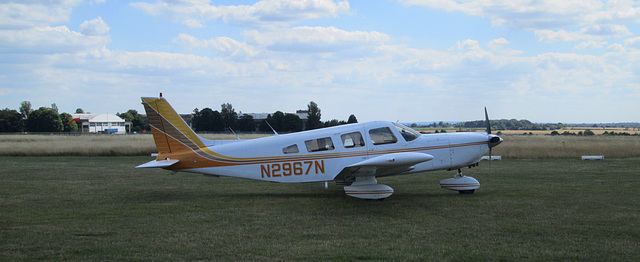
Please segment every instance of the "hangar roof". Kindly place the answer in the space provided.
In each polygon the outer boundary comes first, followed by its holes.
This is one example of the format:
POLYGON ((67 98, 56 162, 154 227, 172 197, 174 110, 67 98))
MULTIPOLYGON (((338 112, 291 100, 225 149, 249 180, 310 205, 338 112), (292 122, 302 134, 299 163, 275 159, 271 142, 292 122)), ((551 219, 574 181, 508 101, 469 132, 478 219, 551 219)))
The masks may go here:
POLYGON ((125 122, 125 120, 121 119, 121 118, 114 114, 110 114, 106 113, 108 114, 72 114, 73 119, 74 118, 78 118, 83 122, 125 122))

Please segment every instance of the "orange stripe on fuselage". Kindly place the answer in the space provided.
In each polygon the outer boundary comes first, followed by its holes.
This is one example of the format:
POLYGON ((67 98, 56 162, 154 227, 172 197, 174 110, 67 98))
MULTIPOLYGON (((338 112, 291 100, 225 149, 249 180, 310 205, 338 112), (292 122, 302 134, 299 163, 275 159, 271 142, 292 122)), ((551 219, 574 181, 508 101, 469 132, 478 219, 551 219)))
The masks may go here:
POLYGON ((402 152, 412 152, 427 151, 431 150, 487 144, 487 142, 477 142, 453 145, 451 146, 426 147, 407 149, 382 150, 367 152, 368 151, 345 152, 324 154, 312 155, 304 155, 285 157, 281 156, 273 157, 243 158, 236 158, 228 157, 218 154, 213 155, 209 154, 210 149, 204 150, 200 149, 194 150, 180 142, 171 136, 165 134, 172 149, 172 153, 158 155, 158 161, 167 158, 180 160, 180 162, 166 169, 179 169, 203 168, 210 167, 233 166, 259 164, 274 163, 292 161, 324 160, 331 159, 372 155, 379 155, 402 152))

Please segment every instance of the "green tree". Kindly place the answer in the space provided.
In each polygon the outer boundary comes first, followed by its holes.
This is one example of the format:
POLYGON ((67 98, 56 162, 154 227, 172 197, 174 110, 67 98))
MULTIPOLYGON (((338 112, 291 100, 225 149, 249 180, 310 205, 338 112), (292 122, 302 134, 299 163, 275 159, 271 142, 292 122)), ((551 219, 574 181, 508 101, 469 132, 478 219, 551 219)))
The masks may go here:
POLYGON ((142 115, 138 114, 137 110, 131 109, 124 113, 117 113, 116 115, 121 118, 127 122, 130 122, 130 132, 140 132, 143 130, 149 130, 150 127, 149 127, 148 123, 142 115))
POLYGON ((268 126, 273 124, 270 123, 273 121, 271 114, 269 114, 266 119, 265 119, 260 123, 259 127, 259 131, 264 132, 270 132, 272 131, 271 127, 268 126))
POLYGON ((0 132, 22 132, 24 129, 24 121, 22 115, 17 111, 6 108, 0 111, 0 132))
POLYGON ((233 107, 230 103, 225 103, 221 105, 221 109, 220 113, 222 117, 224 125, 225 130, 226 128, 237 129, 237 124, 238 116, 233 107))
POLYGON ((285 114, 283 120, 282 127, 281 129, 286 132, 297 132, 302 131, 303 127, 303 123, 299 116, 295 114, 290 113, 286 113, 288 114, 285 114))
POLYGON ((81 108, 77 108, 75 112, 77 114, 83 114, 84 112, 85 111, 81 108))
POLYGON ((285 115, 284 113, 280 111, 276 111, 271 117, 271 118, 269 122, 276 131, 280 132, 284 131, 283 126, 284 128, 284 121, 285 115))
POLYGON ((217 132, 224 131, 224 121, 221 114, 216 109, 215 111, 210 108, 206 107, 194 114, 192 124, 193 128, 197 131, 215 131, 217 132))
POLYGON ((199 130, 198 126, 199 122, 198 117, 199 119, 200 112, 198 108, 195 108, 193 111, 192 116, 191 127, 194 131, 198 131, 199 130))
POLYGON ((309 130, 315 129, 323 127, 323 123, 321 121, 321 111, 318 106, 315 102, 311 101, 308 105, 308 113, 306 129, 309 130))
POLYGON ((31 112, 33 111, 31 107, 31 103, 28 101, 22 101, 20 105, 20 106, 19 110, 23 118, 24 119, 26 120, 31 112))
POLYGON ((238 120, 238 128, 240 131, 249 132, 254 132, 256 129, 254 120, 252 116, 251 115, 243 114, 238 120))
POLYGON ((347 123, 351 124, 349 123, 358 123, 358 121, 354 114, 351 114, 348 119, 347 122, 347 123))
POLYGON ((63 131, 68 132, 73 131, 77 131, 78 129, 77 123, 74 121, 70 121, 74 118, 69 114, 64 112, 59 115, 61 121, 63 125, 63 131))
POLYGON ((192 125, 195 131, 212 131, 213 129, 213 109, 207 107, 201 110, 195 109, 194 110, 194 114, 192 122, 192 125))
POLYGON ((335 119, 331 119, 333 120, 327 121, 323 124, 325 128, 326 127, 337 126, 341 124, 339 120, 335 119))
POLYGON ((583 134, 585 136, 594 136, 595 134, 592 130, 588 129, 586 129, 583 134))
POLYGON ((212 125, 211 123, 212 128, 213 129, 209 131, 214 131, 218 132, 225 131, 225 125, 223 117, 222 117, 221 113, 216 110, 212 112, 212 125))
POLYGON ((33 110, 28 116, 26 123, 26 130, 29 132, 59 132, 63 130, 63 125, 57 112, 51 108, 41 107, 37 110, 33 110))
POLYGON ((276 111, 273 115, 269 114, 265 120, 260 124, 259 129, 260 131, 265 132, 271 132, 272 130, 271 128, 277 132, 281 132, 285 131, 284 126, 285 115, 284 113, 280 111, 276 111), (270 125, 271 127, 268 126, 270 125))

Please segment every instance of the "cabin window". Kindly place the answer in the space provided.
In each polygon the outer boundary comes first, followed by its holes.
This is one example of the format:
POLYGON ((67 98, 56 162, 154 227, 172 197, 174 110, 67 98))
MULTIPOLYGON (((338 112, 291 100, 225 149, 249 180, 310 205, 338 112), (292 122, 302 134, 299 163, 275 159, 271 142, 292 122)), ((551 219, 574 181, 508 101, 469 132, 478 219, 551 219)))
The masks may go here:
POLYGON ((350 133, 341 135, 341 139, 345 148, 362 147, 365 145, 364 140, 360 132, 352 132, 354 133, 350 133))
POLYGON ((286 147, 282 149, 283 153, 286 154, 298 153, 299 151, 298 146, 295 144, 286 147))
POLYGON ((403 125, 402 125, 395 123, 394 124, 395 126, 398 130, 402 136, 407 142, 412 141, 418 138, 421 134, 414 130, 403 125))
POLYGON ((333 150, 334 146, 332 141, 330 137, 325 137, 327 138, 323 138, 305 141, 305 144, 309 152, 315 152, 320 151, 333 150))
POLYGON ((397 142, 397 138, 396 138, 388 127, 384 127, 380 128, 372 129, 368 132, 374 145, 378 145, 395 143, 397 142))

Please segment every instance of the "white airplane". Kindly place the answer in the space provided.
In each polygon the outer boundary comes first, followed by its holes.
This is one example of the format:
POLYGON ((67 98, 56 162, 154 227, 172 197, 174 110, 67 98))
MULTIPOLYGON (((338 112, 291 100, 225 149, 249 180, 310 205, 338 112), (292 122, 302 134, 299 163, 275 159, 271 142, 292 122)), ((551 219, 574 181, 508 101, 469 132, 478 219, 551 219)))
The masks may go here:
MULTIPOLYGON (((492 134, 488 126, 486 133, 455 133, 423 134, 397 123, 381 121, 351 124, 282 135, 246 140, 208 140, 199 136, 189 127, 164 98, 155 98, 142 98, 158 153, 156 160, 137 166, 137 168, 162 168, 176 172, 182 171, 214 176, 226 176, 285 183, 322 182, 334 181, 337 185, 341 185, 348 196, 364 199, 383 199, 389 197, 394 191, 391 187, 377 183, 376 177, 399 175, 438 170, 459 170, 455 177, 440 181, 441 188, 472 194, 480 185, 476 179, 461 174, 460 168, 477 166, 482 156, 504 140, 492 134)), ((485 116, 488 124, 488 118, 485 107, 485 116)))

